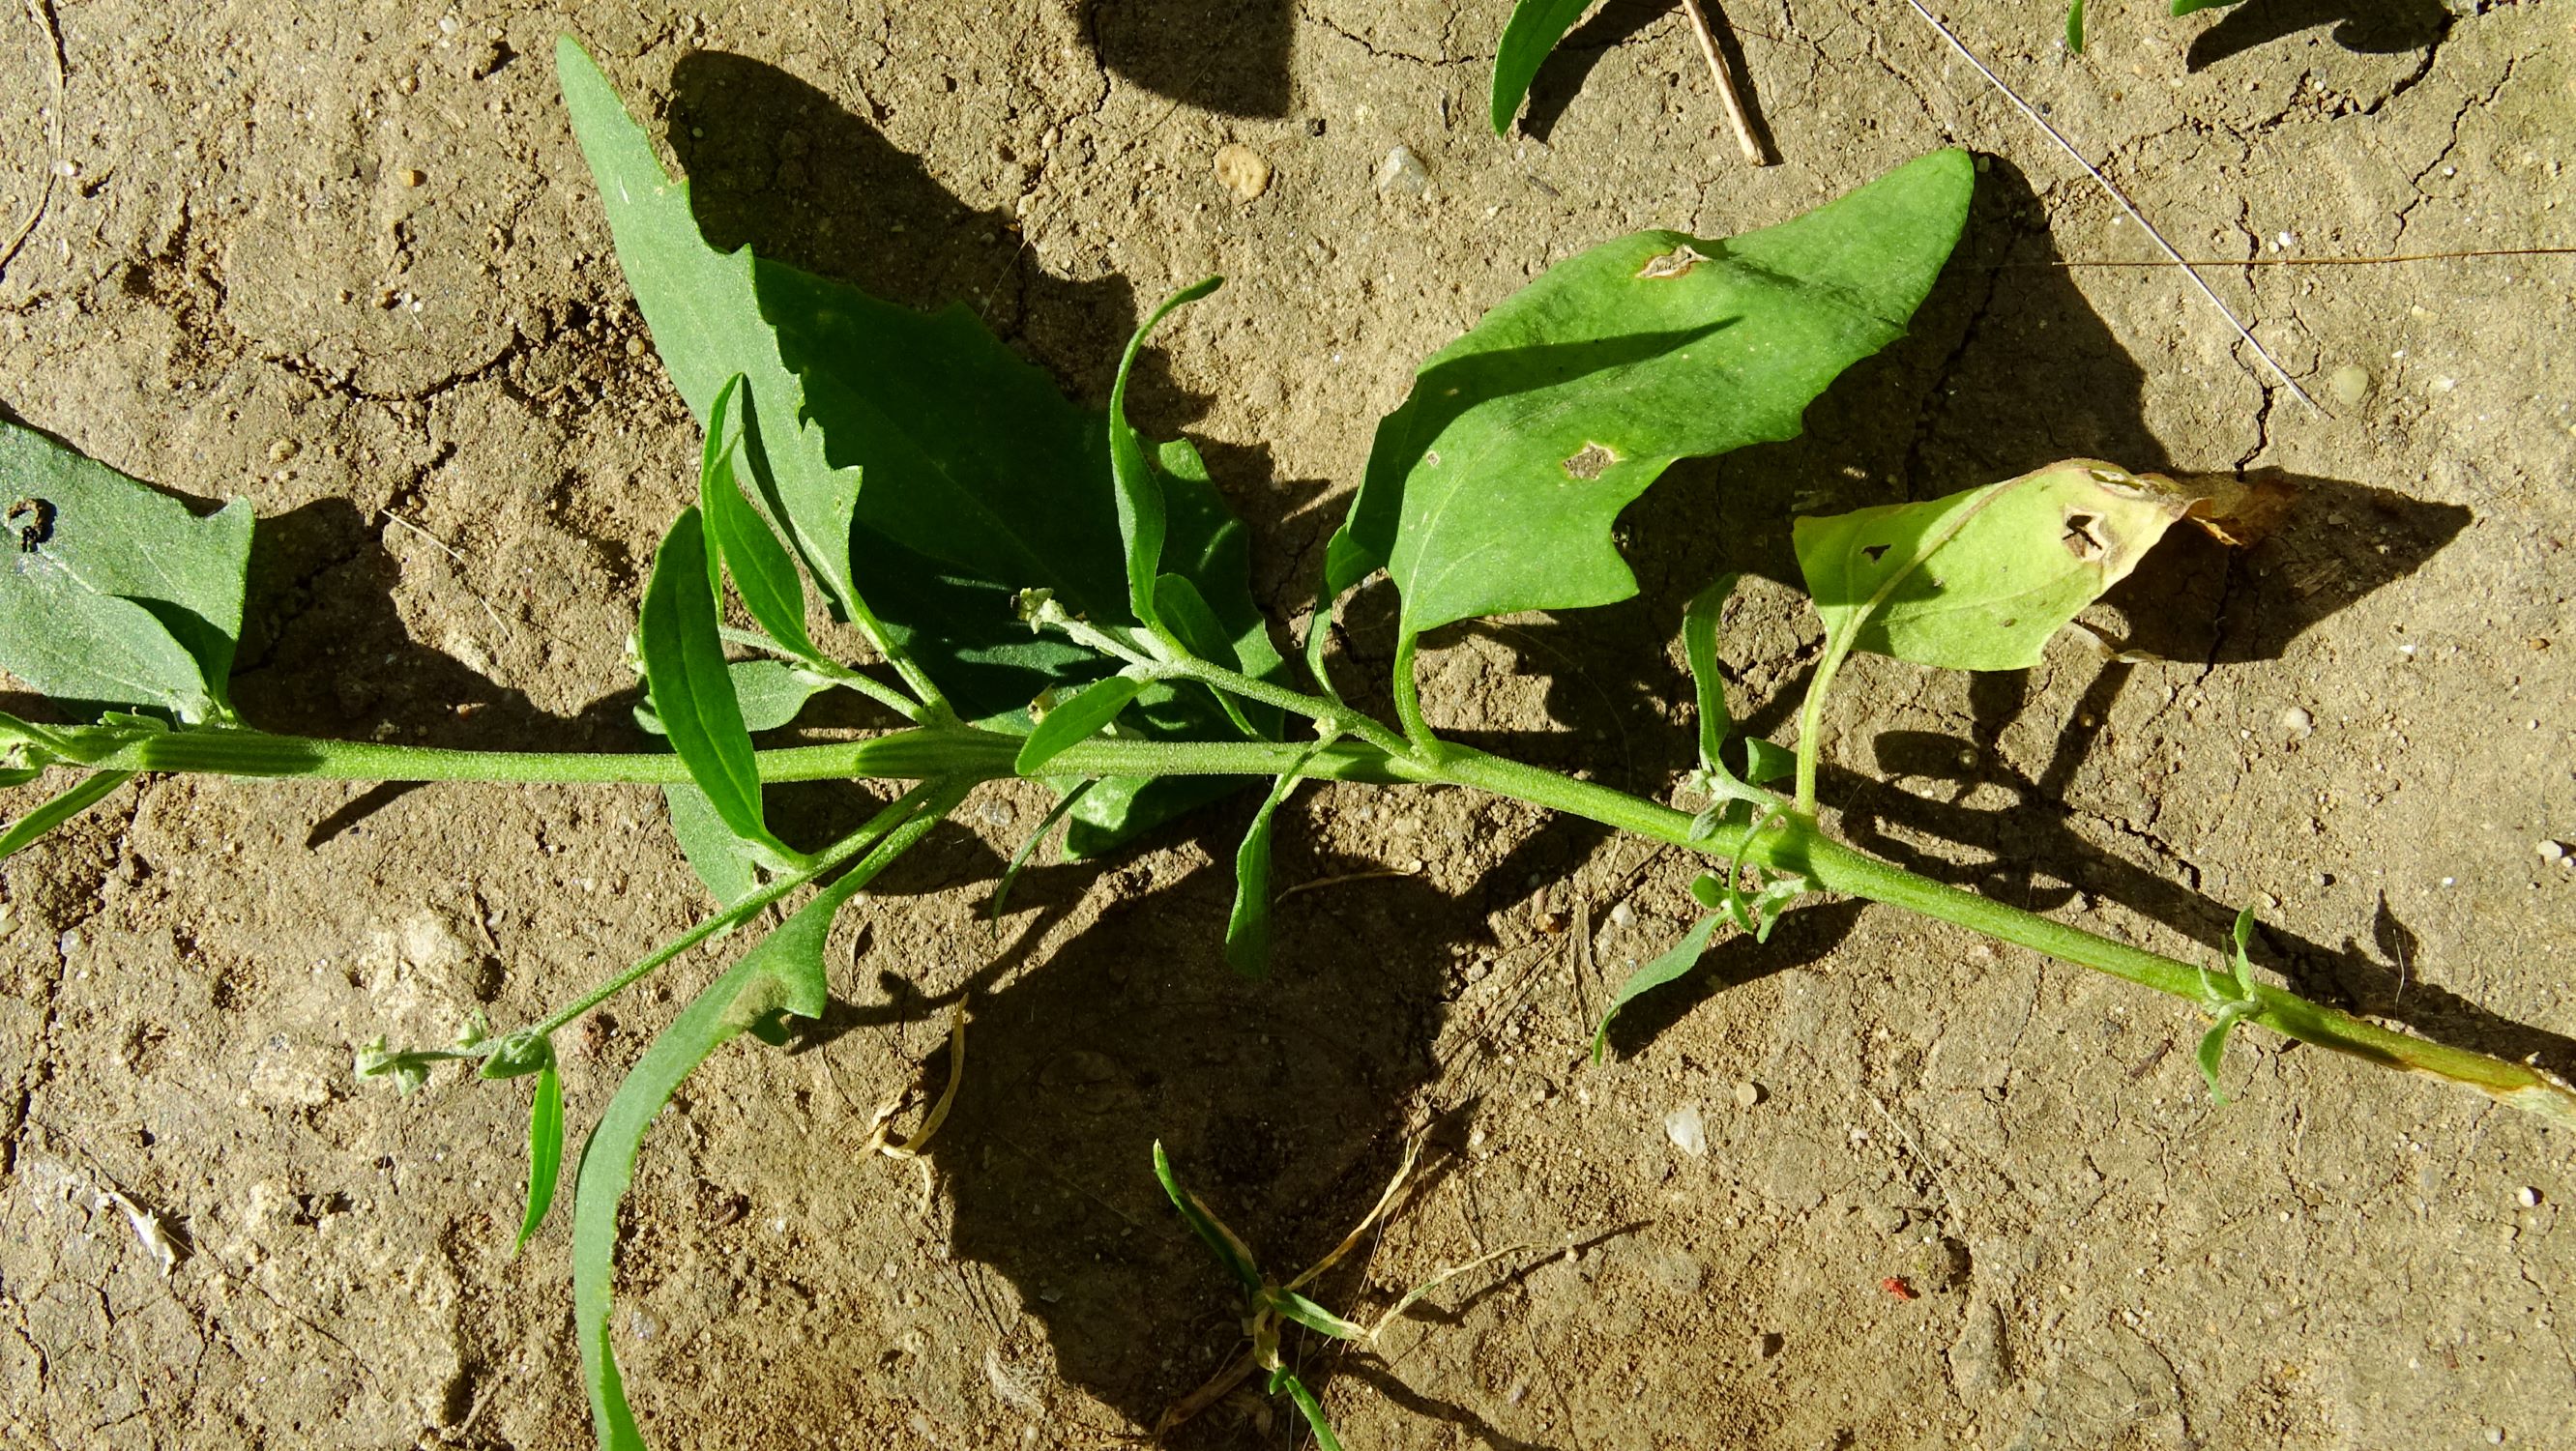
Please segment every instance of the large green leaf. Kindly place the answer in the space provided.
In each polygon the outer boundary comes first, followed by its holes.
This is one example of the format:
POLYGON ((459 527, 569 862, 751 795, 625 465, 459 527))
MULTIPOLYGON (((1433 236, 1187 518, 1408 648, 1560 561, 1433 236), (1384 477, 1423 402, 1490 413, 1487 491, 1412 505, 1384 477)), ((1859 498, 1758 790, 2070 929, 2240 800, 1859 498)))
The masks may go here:
MULTIPOLYGON (((721 255, 704 243, 686 201, 588 57, 567 41, 557 55, 576 128, 606 198, 620 257, 676 385, 701 418, 734 372, 748 375, 745 454, 763 499, 786 518, 809 567, 923 669, 967 719, 1024 729, 1026 707, 1044 691, 1071 693, 1116 665, 1055 636, 1032 637, 1010 608, 1018 590, 1045 587, 1075 613, 1104 622, 1128 618, 1132 602, 1106 418, 1071 404, 1046 374, 1011 351, 963 307, 924 314, 743 251, 721 255)), ((1188 577, 1235 639, 1237 670, 1271 677, 1280 667, 1250 593, 1241 528, 1187 450, 1165 445, 1154 459, 1165 496, 1162 570, 1188 577)), ((1238 784, 1178 781, 1106 784, 1087 795, 1067 846, 1088 855, 1238 784)), ((1158 685, 1140 695, 1129 717, 1147 736, 1232 736, 1234 726, 1204 690, 1158 685)))
POLYGON ((1830 518, 1799 518, 1793 525, 1793 545, 1814 602, 1827 627, 1827 651, 1835 658, 1853 648, 1955 670, 1998 670, 2034 667, 2049 637, 2122 578, 2198 499, 2159 475, 2135 475, 2098 460, 2070 460, 2006 481, 1932 501, 1874 507, 1830 518))
POLYGON ((45 695, 76 706, 147 706, 200 722, 229 715, 226 687, 240 627, 253 520, 249 503, 239 500, 210 515, 196 515, 185 504, 6 419, 0 419, 0 507, 8 515, 0 546, 0 667, 45 695))
POLYGON ((1541 65, 1594 0, 1519 0, 1499 41, 1491 79, 1490 118, 1495 135, 1505 136, 1541 65))
POLYGON ((1361 491, 1328 556, 1328 587, 1336 596, 1372 568, 1387 567, 1402 592, 1402 629, 1410 635, 1477 614, 1601 605, 1631 596, 1637 586, 1609 537, 1616 516, 1673 461, 1796 436, 1805 406, 1844 368, 1895 340, 1933 282, 1963 226, 1974 170, 1967 153, 1950 149, 1923 158, 1794 221, 1726 241, 1652 231, 1601 245, 1553 268, 1424 365, 1406 402, 1382 422, 1361 491))
POLYGON ((559 78, 576 135, 597 181, 621 265, 675 388, 702 424, 712 420, 715 402, 736 374, 745 377, 751 399, 743 419, 755 481, 835 605, 854 609, 847 530, 860 476, 827 460, 820 430, 809 423, 802 381, 783 363, 777 338, 762 313, 755 286, 755 263, 748 247, 724 254, 706 244, 694 220, 685 184, 670 181, 643 130, 631 120, 603 74, 579 44, 566 36, 556 46, 559 78))

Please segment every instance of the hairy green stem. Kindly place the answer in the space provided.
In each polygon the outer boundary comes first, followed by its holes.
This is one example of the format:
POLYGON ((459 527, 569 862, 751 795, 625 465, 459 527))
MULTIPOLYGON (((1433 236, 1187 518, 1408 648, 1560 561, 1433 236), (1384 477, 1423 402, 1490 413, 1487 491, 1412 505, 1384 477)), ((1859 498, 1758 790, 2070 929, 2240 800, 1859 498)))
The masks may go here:
MULTIPOLYGON (((1165 742, 1094 739, 1066 749, 1046 765, 1050 776, 1300 775, 1365 783, 1460 786, 1567 812, 1719 861, 1733 858, 1808 878, 1817 888, 1907 908, 2207 1007, 2200 968, 1924 878, 1831 840, 1807 817, 1790 817, 1761 830, 1730 824, 1694 837, 1692 814, 1600 785, 1444 742, 1435 756, 1376 741, 1340 741, 1324 747, 1270 742, 1165 742)), ((228 728, 142 736, 92 763, 99 768, 352 779, 674 783, 688 779, 676 756, 478 752, 311 740, 228 728)), ((2387 1065, 2446 1078, 2557 1121, 2576 1124, 2576 1093, 2538 1069, 2404 1035, 2270 987, 2256 986, 2260 1008, 2246 1019, 2301 1041, 2387 1065)), ((1010 777, 1021 738, 958 725, 903 730, 859 741, 759 752, 759 773, 767 781, 877 777, 944 781, 941 792, 962 795, 974 781, 1010 777)), ((718 917, 602 990, 608 992, 813 877, 804 872, 773 883, 743 908, 718 917)), ((816 860, 816 872, 830 869, 911 816, 896 808, 816 860)), ((1337 723, 1342 712, 1316 699, 1284 691, 1306 709, 1337 723)))
POLYGON ((1437 754, 1439 745, 1422 714, 1416 670, 1417 636, 1407 631, 1399 637, 1392 667, 1392 692, 1394 709, 1401 727, 1417 753, 1437 754))

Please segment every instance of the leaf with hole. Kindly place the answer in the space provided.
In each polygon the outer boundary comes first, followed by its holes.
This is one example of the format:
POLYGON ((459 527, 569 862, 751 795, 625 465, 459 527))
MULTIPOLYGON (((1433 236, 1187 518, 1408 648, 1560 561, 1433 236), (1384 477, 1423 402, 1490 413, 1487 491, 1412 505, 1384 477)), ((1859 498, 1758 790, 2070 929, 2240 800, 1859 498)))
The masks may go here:
POLYGON ((1353 511, 1328 551, 1327 591, 1336 596, 1372 568, 1386 567, 1401 592, 1400 630, 1408 636, 1474 615, 1607 604, 1631 596, 1637 584, 1609 536, 1617 516, 1675 460, 1796 436, 1804 408, 1844 369, 1895 340, 1939 273, 1962 228, 1975 171, 1965 151, 1938 151, 1793 221, 1724 241, 1651 231, 1602 245, 1556 265, 1423 365, 1404 404, 1382 421, 1353 511))
POLYGON ((2158 475, 2136 475, 2100 461, 2078 459, 1945 498, 1794 521, 1793 545, 1816 608, 1826 624, 1829 658, 1854 648, 1954 670, 2002 670, 2034 667, 2049 637, 2133 570, 2146 551, 2200 499, 2158 475))
POLYGON ((44 695, 89 714, 110 706, 148 707, 196 723, 229 719, 228 682, 240 629, 254 513, 244 500, 200 516, 189 505, 0 416, 0 506, 6 506, 7 528, 0 540, 0 668, 44 695))

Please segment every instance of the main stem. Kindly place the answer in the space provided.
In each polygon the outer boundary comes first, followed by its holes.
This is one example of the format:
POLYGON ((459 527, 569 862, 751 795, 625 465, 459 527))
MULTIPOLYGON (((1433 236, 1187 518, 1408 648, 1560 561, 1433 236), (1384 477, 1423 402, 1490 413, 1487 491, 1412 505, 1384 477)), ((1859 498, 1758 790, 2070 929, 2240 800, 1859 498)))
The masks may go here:
MULTIPOLYGON (((1807 815, 1791 815, 1764 831, 1731 825, 1694 837, 1692 815, 1624 792, 1456 745, 1400 752, 1376 741, 1339 741, 1323 746, 1262 742, 1163 742, 1094 738, 1050 759, 1047 774, 1101 777, 1298 774, 1372 784, 1459 786, 1566 812, 1719 861, 1734 859, 1807 878, 1816 888, 1895 905, 2206 1006, 2201 968, 1939 883, 1833 841, 1807 815)), ((314 740, 231 728, 145 736, 87 764, 110 771, 176 771, 248 776, 386 780, 675 784, 689 779, 677 756, 480 752, 314 740)), ((2260 1007, 2245 1020, 2334 1051, 2444 1078, 2562 1123, 2576 1125, 2576 1090, 2537 1069, 2395 1032, 2278 989, 2256 986, 2260 1007)), ((763 781, 869 778, 971 781, 1010 778, 1021 738, 962 726, 932 726, 842 743, 764 751, 756 755, 763 781)), ((1295 695, 1292 707, 1342 711, 1295 695)))

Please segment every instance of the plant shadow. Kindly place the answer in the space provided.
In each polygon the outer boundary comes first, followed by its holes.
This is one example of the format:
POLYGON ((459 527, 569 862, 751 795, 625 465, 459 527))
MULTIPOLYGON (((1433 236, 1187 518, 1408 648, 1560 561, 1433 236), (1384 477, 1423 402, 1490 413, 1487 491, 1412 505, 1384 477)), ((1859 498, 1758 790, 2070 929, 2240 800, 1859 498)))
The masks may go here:
POLYGON ((1083 35, 1099 61, 1117 76, 1161 96, 1206 111, 1250 118, 1287 116, 1292 98, 1289 53, 1298 16, 1294 0, 1087 0, 1083 5, 1083 35))
POLYGON ((2392 54, 2431 49, 2446 34, 2455 16, 2440 0, 2246 0, 2193 39, 2187 53, 2187 68, 2195 72, 2213 67, 2239 54, 2320 26, 2333 26, 2330 39, 2345 50, 2362 54, 2392 54))

